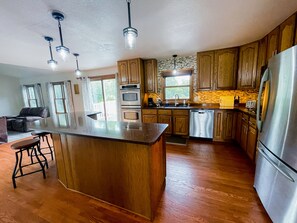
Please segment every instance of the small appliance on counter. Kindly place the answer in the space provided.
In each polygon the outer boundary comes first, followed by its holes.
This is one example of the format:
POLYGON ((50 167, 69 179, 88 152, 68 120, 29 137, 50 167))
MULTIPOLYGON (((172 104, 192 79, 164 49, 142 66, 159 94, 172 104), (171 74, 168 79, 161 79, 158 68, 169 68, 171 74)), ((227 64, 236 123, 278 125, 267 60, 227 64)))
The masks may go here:
POLYGON ((246 103, 246 108, 249 110, 255 110, 256 106, 256 100, 248 100, 246 103))
POLYGON ((234 96, 221 96, 220 99, 220 108, 233 109, 234 107, 234 96))
POLYGON ((240 98, 239 96, 234 96, 234 106, 239 106, 239 102, 240 98))
POLYGON ((153 98, 148 98, 148 107, 156 107, 156 105, 153 100, 153 98))

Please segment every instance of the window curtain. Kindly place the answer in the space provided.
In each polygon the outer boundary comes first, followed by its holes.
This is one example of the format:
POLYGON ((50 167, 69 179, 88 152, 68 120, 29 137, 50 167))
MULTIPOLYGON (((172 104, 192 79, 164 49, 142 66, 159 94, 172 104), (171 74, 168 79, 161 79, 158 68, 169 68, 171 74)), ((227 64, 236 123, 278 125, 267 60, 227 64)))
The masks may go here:
POLYGON ((92 100, 92 95, 91 91, 90 78, 86 78, 82 79, 81 83, 82 89, 82 93, 84 108, 85 111, 93 111, 92 100))
POLYGON ((54 99, 54 95, 53 84, 49 82, 47 83, 46 84, 47 91, 48 95, 48 97, 49 101, 48 99, 50 113, 51 113, 53 117, 55 113, 56 114, 55 110, 54 99))
POLYGON ((67 113, 70 112, 74 112, 73 93, 72 95, 71 81, 67 80, 69 81, 64 81, 65 93, 66 103, 66 107, 67 113))
POLYGON ((37 106, 40 107, 44 107, 44 101, 42 91, 41 84, 39 83, 35 84, 34 83, 34 88, 35 94, 37 101, 37 106))
POLYGON ((22 92, 24 105, 24 107, 29 107, 28 99, 27 94, 27 89, 25 85, 23 85, 21 86, 22 90, 21 88, 22 92))

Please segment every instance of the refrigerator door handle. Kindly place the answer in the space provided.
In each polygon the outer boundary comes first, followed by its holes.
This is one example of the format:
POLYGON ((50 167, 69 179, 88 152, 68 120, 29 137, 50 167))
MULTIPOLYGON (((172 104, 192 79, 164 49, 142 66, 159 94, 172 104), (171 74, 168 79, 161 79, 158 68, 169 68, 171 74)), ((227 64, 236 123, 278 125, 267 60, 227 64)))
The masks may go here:
MULTIPOLYGON (((264 120, 265 114, 262 114, 262 121, 260 118, 261 99, 264 84, 267 80, 268 82, 269 74, 269 70, 268 67, 265 71, 261 80, 259 91, 258 98, 257 109, 256 116, 256 120, 257 126, 260 132, 262 128, 262 124, 264 120)), ((266 103, 264 106, 264 102, 267 103, 268 103, 268 98, 263 97, 266 99, 264 100, 263 101, 263 113, 266 112, 266 103), (264 110, 265 107, 265 112, 264 110)), ((265 89, 266 93, 265 96, 268 97, 269 91, 268 85, 265 86, 268 87, 268 89, 265 89)))
POLYGON ((263 149, 259 149, 258 147, 258 150, 263 157, 275 168, 284 176, 289 180, 293 182, 295 182, 295 180, 290 176, 291 175, 287 173, 279 167, 278 166, 275 162, 270 159, 263 149))

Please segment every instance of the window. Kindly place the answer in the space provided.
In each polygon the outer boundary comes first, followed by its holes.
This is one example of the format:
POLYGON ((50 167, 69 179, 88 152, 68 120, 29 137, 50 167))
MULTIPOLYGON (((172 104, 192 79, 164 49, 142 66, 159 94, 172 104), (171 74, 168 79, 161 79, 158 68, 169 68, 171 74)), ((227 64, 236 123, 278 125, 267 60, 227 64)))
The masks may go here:
POLYGON ((26 87, 26 91, 28 103, 29 108, 30 107, 38 107, 37 102, 36 93, 35 95, 34 85, 28 85, 24 87, 26 87))
POLYGON ((55 110, 57 114, 67 113, 66 108, 65 88, 65 87, 63 82, 56 82, 58 83, 53 83, 54 98, 54 102, 55 110))
POLYGON ((90 86, 91 86, 92 105, 94 111, 98 111, 102 112, 102 116, 106 120, 112 121, 116 121, 118 116, 117 111, 117 99, 116 82, 115 75, 108 75, 104 76, 96 77, 91 78, 90 86))
POLYGON ((25 107, 40 107, 44 106, 43 97, 42 93, 41 86, 38 82, 37 84, 33 84, 25 85, 22 86, 22 90, 24 102, 25 107))
POLYGON ((167 100, 175 99, 175 95, 178 95, 179 99, 191 99, 191 90, 192 86, 191 75, 191 70, 187 70, 189 71, 180 72, 180 74, 174 75, 170 72, 163 72, 162 74, 164 78, 164 99, 167 100))

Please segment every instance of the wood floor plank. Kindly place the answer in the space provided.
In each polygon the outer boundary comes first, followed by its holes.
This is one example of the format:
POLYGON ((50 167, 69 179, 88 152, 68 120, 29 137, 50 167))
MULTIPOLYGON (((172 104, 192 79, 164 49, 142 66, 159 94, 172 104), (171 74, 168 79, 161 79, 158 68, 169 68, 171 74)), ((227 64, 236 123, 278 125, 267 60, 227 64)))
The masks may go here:
MULTIPOLYGON (((229 144, 215 144, 191 140, 187 146, 167 145, 167 172, 166 187, 158 208, 154 223, 228 222, 254 222, 261 223, 271 222, 253 188, 254 168, 245 154, 236 146, 229 144)), ((89 222, 112 223, 145 223, 150 221, 121 209, 84 195, 67 190, 61 185, 57 179, 55 162, 49 159, 49 168, 46 172, 47 178, 43 179, 42 174, 38 173, 17 179, 17 189, 12 188, 11 176, 15 160, 14 154, 9 143, 0 145, 0 222, 39 222, 43 223, 54 222, 89 222)))

